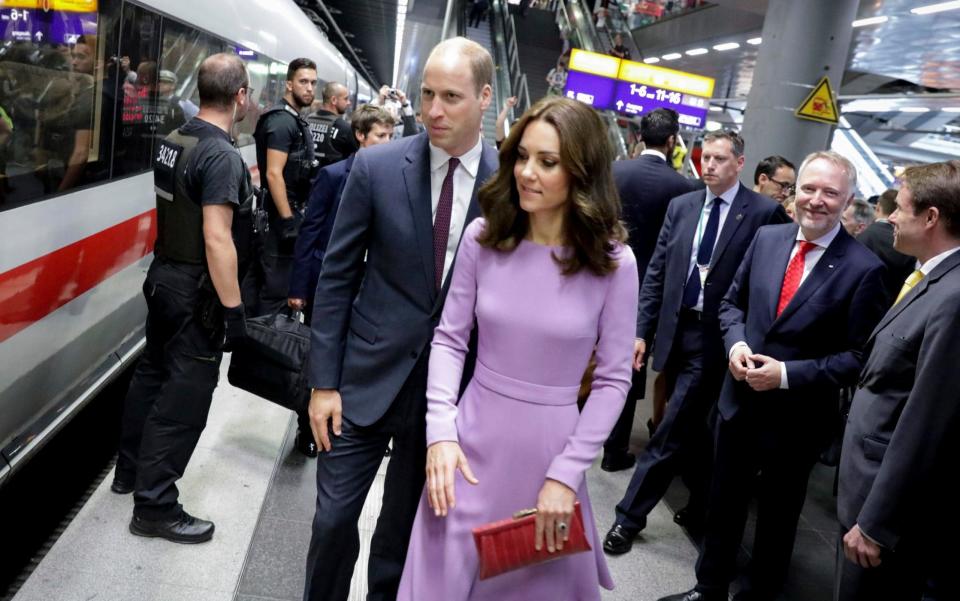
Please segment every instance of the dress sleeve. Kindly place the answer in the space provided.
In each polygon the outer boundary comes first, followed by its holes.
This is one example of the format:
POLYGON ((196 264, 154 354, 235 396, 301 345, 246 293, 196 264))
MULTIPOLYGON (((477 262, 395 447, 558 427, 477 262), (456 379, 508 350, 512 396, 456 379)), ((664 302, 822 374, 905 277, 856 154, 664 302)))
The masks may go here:
POLYGON ((456 427, 457 405, 465 358, 475 319, 475 309, 477 292, 476 263, 480 247, 476 238, 482 230, 484 222, 481 217, 468 224, 462 237, 440 323, 434 333, 429 361, 427 388, 426 440, 428 445, 442 441, 459 441, 456 427))
POLYGON ((639 284, 636 260, 629 247, 624 246, 618 258, 620 264, 611 279, 599 317, 596 363, 590 394, 581 413, 576 427, 560 455, 554 458, 545 477, 561 482, 576 491, 582 483, 585 471, 589 468, 619 417, 630 385, 634 342, 634 329, 637 312, 639 284))

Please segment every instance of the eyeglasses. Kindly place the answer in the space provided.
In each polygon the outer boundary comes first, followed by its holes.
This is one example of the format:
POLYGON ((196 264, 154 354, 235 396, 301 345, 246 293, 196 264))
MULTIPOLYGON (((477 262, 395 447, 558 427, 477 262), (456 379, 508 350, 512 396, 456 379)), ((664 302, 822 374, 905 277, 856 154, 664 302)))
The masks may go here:
POLYGON ((787 182, 782 182, 768 177, 768 180, 778 185, 781 191, 785 191, 789 194, 795 193, 795 184, 787 182))
POLYGON ((252 94, 255 88, 252 87, 248 85, 245 85, 242 89, 244 90, 247 96, 253 95, 252 94))

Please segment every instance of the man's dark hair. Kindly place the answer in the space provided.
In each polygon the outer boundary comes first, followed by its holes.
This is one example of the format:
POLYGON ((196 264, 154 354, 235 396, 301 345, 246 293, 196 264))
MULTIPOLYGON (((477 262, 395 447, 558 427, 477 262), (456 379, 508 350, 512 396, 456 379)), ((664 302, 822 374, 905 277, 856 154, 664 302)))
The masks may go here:
POLYGON ((888 189, 881 194, 878 199, 877 204, 883 214, 888 216, 894 212, 897 209, 896 200, 898 193, 897 189, 888 189))
POLYGON ((354 133, 359 132, 365 136, 370 133, 374 125, 379 125, 392 127, 396 124, 391 114, 384 108, 370 104, 364 104, 357 108, 353 113, 351 120, 351 128, 354 133))
POLYGON ((650 148, 654 147, 658 148, 666 146, 669 136, 676 136, 679 131, 679 126, 678 113, 671 109, 663 108, 659 108, 643 116, 640 125, 640 136, 646 147, 650 148))
POLYGON ((937 208, 948 232, 953 238, 960 238, 960 161, 955 160, 944 162, 908 167, 903 173, 901 177, 904 186, 909 188, 913 202, 915 215, 932 207, 937 208))
POLYGON ((219 53, 209 57, 203 61, 200 67, 198 77, 198 89, 201 107, 207 106, 220 109, 229 109, 239 89, 248 86, 249 82, 245 64, 238 56, 228 53, 219 53))
POLYGON ((778 155, 772 155, 761 160, 757 165, 754 176, 754 184, 759 184, 759 178, 761 174, 767 175, 768 179, 772 179, 779 168, 786 167, 796 171, 796 167, 789 161, 783 157, 778 155))
POLYGON ((307 58, 296 58, 289 64, 286 77, 287 81, 293 81, 296 72, 301 69, 310 69, 316 71, 317 69, 316 63, 312 60, 307 58))
POLYGON ((705 134, 703 140, 703 144, 714 142, 720 140, 727 140, 731 145, 731 149, 734 156, 739 158, 743 156, 745 145, 743 138, 736 131, 730 130, 719 130, 705 134))

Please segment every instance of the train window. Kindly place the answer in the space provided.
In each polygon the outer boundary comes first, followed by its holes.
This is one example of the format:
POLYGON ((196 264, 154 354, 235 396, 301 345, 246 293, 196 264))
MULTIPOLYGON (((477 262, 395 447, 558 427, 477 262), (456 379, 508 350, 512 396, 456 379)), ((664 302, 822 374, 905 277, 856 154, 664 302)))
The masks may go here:
POLYGON ((151 169, 154 142, 185 122, 182 109, 178 106, 164 102, 159 95, 159 65, 161 17, 142 8, 128 3, 125 7, 121 27, 120 57, 123 64, 120 84, 118 113, 115 120, 114 152, 113 173, 114 177, 145 171, 151 169))
POLYGON ((285 91, 286 71, 287 65, 249 52, 240 52, 241 57, 246 60, 250 84, 253 89, 252 98, 253 103, 243 121, 239 123, 236 129, 237 141, 240 146, 254 144, 253 133, 260 115, 268 108, 279 102, 285 91))
POLYGON ((195 116, 199 110, 199 97, 197 81, 200 64, 208 56, 224 51, 225 45, 218 39, 169 19, 164 19, 163 45, 158 80, 159 101, 166 104, 173 114, 178 108, 184 119, 188 120, 195 116))
POLYGON ((116 70, 115 64, 120 8, 120 0, 101 0, 95 12, 19 8, 0 8, 0 34, 5 42, 0 46, 0 210, 9 209, 109 177, 111 128, 109 118, 116 70))

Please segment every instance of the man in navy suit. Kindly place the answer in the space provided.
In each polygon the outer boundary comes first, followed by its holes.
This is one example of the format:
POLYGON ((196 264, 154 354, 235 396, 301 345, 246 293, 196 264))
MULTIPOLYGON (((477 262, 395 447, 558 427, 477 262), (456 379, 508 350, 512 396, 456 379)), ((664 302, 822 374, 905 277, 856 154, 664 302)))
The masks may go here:
POLYGON ((831 436, 841 388, 853 384, 863 364, 863 346, 888 305, 883 283, 884 265, 875 255, 854 240, 841 225, 842 213, 853 200, 856 189, 856 170, 850 161, 833 151, 811 153, 800 166, 796 198, 798 223, 760 228, 721 304, 720 317, 730 367, 718 402, 719 416, 715 431, 715 458, 705 535, 696 570, 698 583, 692 591, 666 597, 660 601, 727 601, 728 588, 736 573, 736 561, 757 473, 758 515, 754 545, 744 583, 734 600, 772 601, 779 593, 786 578, 809 474, 831 436))
POLYGON ((960 345, 960 160, 908 168, 900 178, 902 183, 890 221, 893 225, 894 249, 916 258, 915 270, 902 284, 895 303, 867 340, 866 360, 853 400, 843 445, 839 476, 838 515, 841 527, 835 596, 838 601, 896 599, 955 600, 960 598, 956 575, 956 543, 960 530, 957 524, 956 466, 960 451, 960 403, 956 402, 960 379, 957 363, 960 345), (926 578, 933 580, 923 593, 926 578))
POLYGON ((706 189, 672 199, 641 289, 636 334, 634 369, 641 369, 648 341, 653 341, 653 369, 666 372, 670 397, 665 415, 639 460, 626 494, 616 508, 616 520, 604 539, 604 550, 612 555, 628 552, 636 535, 646 525, 646 516, 661 499, 675 475, 682 471, 691 494, 689 504, 673 519, 693 531, 703 522, 710 465, 707 418, 723 379, 725 359, 718 318, 719 304, 759 226, 790 221, 778 203, 743 186, 738 179, 744 163, 742 138, 735 132, 723 131, 707 134, 703 141, 701 167, 706 189))
MULTIPOLYGON (((614 162, 613 172, 623 209, 623 219, 629 231, 629 243, 637 259, 638 274, 641 284, 655 247, 658 235, 671 199, 696 189, 696 183, 678 174, 667 162, 676 144, 679 131, 678 115, 674 110, 661 108, 648 113, 641 119, 640 132, 645 148, 637 159, 614 162)), ((626 403, 619 419, 604 446, 604 454, 601 466, 605 471, 616 471, 632 467, 636 459, 628 450, 637 400, 643 398, 646 384, 646 369, 633 370, 633 379, 626 403)))
POLYGON ((316 290, 309 371, 312 392, 309 411, 315 437, 322 450, 317 461, 317 504, 306 568, 305 601, 346 601, 359 548, 358 517, 391 438, 394 443, 386 474, 382 509, 371 542, 368 601, 395 599, 413 521, 425 478, 426 381, 430 342, 441 312, 463 227, 480 214, 475 191, 497 168, 496 150, 481 141, 482 118, 492 99, 493 59, 483 47, 463 38, 452 38, 435 47, 424 66, 420 95, 427 132, 358 152, 344 190, 316 290))
MULTIPOLYGON (((308 325, 311 320, 315 288, 321 270, 323 258, 331 233, 334 220, 346 182, 354 161, 354 153, 346 158, 321 169, 312 184, 305 215, 300 227, 294 253, 294 261, 288 295, 288 306, 296 310, 303 310, 308 325)), ((361 149, 389 142, 393 135, 395 124, 391 115, 383 108, 368 104, 359 107, 354 111, 351 120, 351 131, 361 149)))

